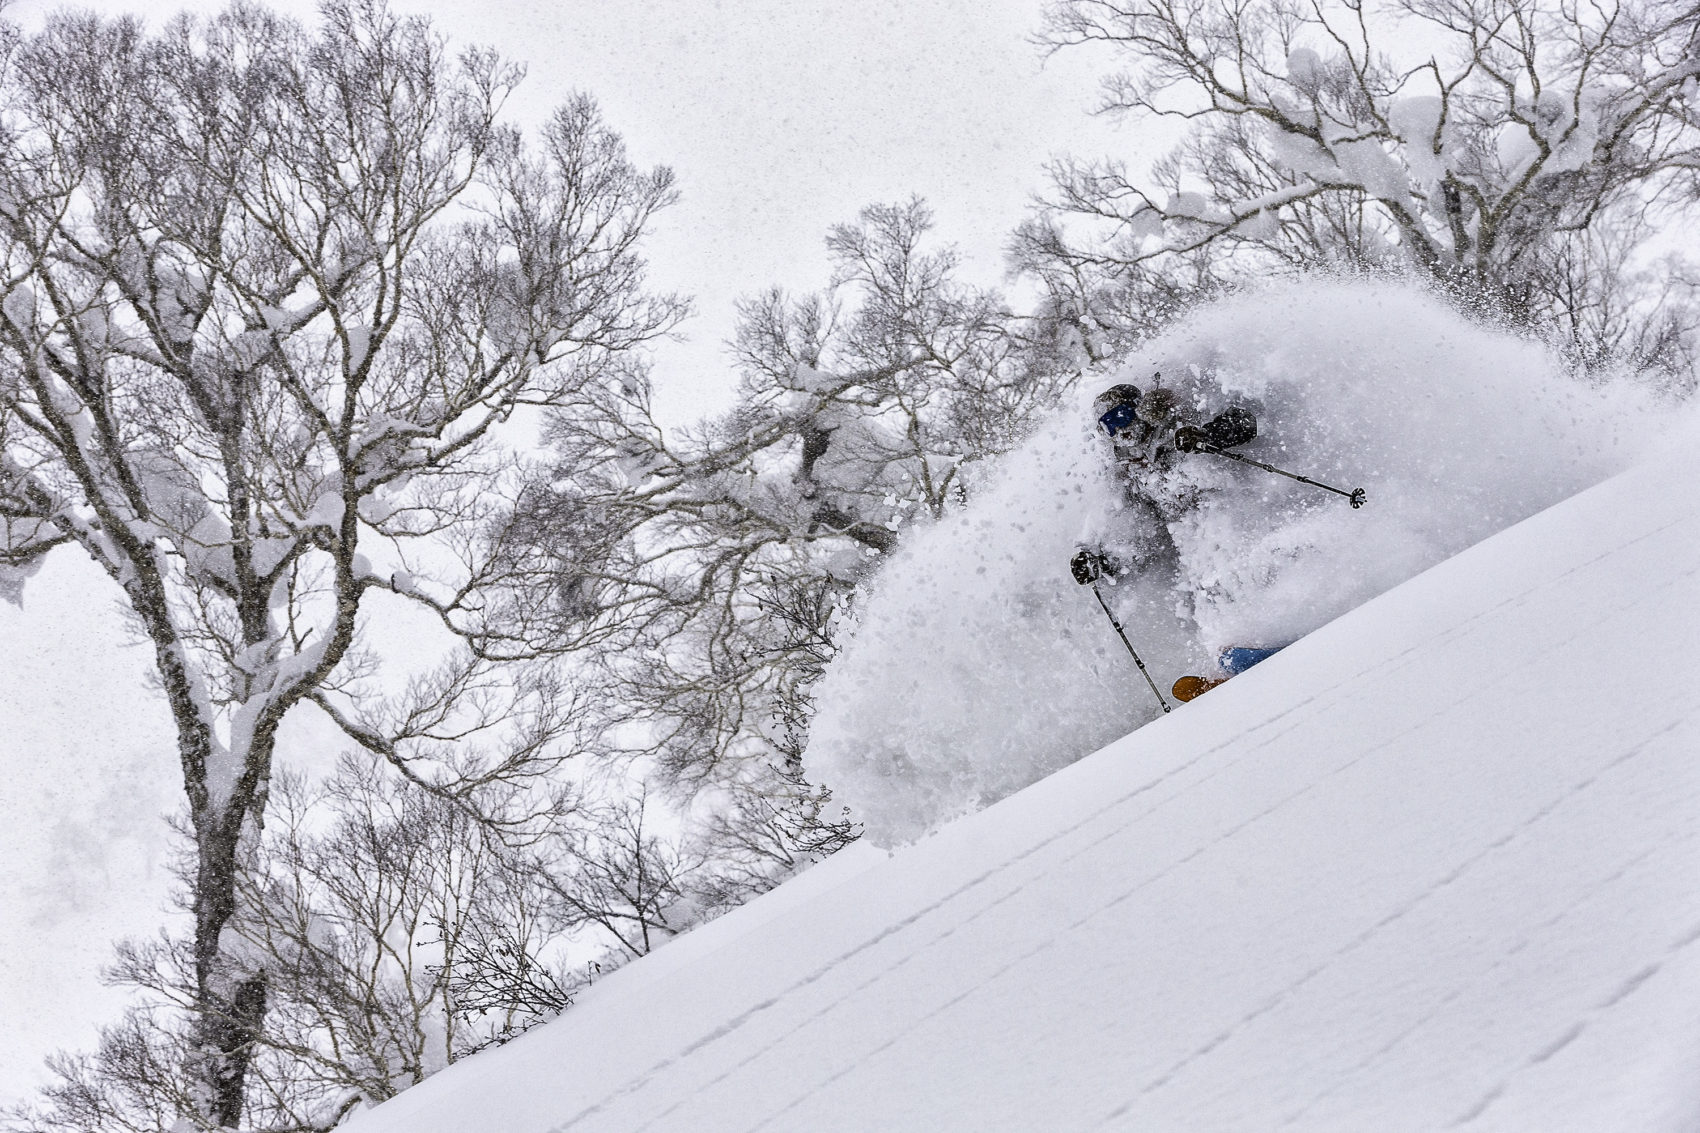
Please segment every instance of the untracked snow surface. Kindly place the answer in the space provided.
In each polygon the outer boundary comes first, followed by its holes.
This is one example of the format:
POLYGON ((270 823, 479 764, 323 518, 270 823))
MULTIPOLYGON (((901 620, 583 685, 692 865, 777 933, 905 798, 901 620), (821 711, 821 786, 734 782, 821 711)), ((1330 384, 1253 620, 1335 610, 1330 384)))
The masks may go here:
POLYGON ((597 983, 560 1020, 455 1066, 351 1123, 354 1133, 608 1131, 1362 1130, 1671 1131, 1700 1129, 1700 462, 1679 452, 1644 464, 1503 532, 1327 624, 1260 667, 1003 801, 889 854, 862 845, 597 983))

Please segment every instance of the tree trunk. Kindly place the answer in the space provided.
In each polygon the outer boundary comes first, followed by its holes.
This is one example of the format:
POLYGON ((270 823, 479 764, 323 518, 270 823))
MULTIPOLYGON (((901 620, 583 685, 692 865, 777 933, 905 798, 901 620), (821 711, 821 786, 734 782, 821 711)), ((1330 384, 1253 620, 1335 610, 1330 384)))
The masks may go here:
POLYGON ((267 977, 263 970, 244 972, 223 946, 222 933, 236 912, 236 880, 241 830, 249 808, 233 801, 219 814, 210 805, 196 813, 194 823, 197 848, 194 906, 195 1043, 205 1090, 204 1116, 212 1126, 235 1127, 240 1122, 244 1106, 246 1076, 263 1022, 267 998, 267 977))

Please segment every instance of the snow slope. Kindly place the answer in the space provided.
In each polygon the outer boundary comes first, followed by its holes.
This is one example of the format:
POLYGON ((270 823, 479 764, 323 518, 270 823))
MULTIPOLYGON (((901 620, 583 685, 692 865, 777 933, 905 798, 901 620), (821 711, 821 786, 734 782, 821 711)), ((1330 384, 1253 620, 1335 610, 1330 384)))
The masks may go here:
POLYGON ((860 847, 602 981, 559 1021, 462 1063, 350 1123, 356 1133, 463 1131, 1249 1129, 1691 1130, 1700 1127, 1700 492, 1697 463, 1678 454, 1653 460, 1507 530, 1332 622, 1249 674, 997 804, 891 855, 860 847))

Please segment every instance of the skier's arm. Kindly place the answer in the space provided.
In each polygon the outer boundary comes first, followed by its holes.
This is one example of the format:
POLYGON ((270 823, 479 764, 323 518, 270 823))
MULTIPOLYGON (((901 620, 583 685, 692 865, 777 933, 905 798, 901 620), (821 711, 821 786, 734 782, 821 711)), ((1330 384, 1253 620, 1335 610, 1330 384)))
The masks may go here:
POLYGON ((1148 506, 1140 506, 1131 501, 1107 513, 1090 517, 1082 529, 1070 567, 1077 581, 1085 584, 1101 577, 1115 578, 1139 568, 1148 556, 1154 534, 1147 528, 1152 516, 1148 506))
POLYGON ((1089 515, 1076 540, 1075 553, 1070 561, 1070 569, 1076 581, 1084 585, 1094 581, 1104 573, 1104 548, 1105 525, 1101 516, 1089 515))
POLYGON ((1184 452, 1195 451, 1201 444, 1220 449, 1227 449, 1247 443, 1257 436, 1256 418, 1249 409, 1237 404, 1229 407, 1201 427, 1183 427, 1176 432, 1176 447, 1184 452))

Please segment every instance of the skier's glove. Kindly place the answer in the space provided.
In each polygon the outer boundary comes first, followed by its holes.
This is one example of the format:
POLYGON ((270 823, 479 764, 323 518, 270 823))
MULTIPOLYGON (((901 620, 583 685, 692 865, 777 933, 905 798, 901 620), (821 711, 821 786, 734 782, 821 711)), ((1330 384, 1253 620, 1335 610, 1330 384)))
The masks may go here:
POLYGON ((1095 582, 1102 576, 1105 570, 1105 560, 1103 554, 1083 548, 1076 552, 1070 562, 1071 573, 1078 584, 1085 585, 1095 582))
POLYGON ((1181 452, 1186 453, 1198 451, 1203 446, 1208 444, 1208 439, 1202 429, 1194 426, 1183 426, 1176 431, 1175 438, 1175 448, 1181 452))

